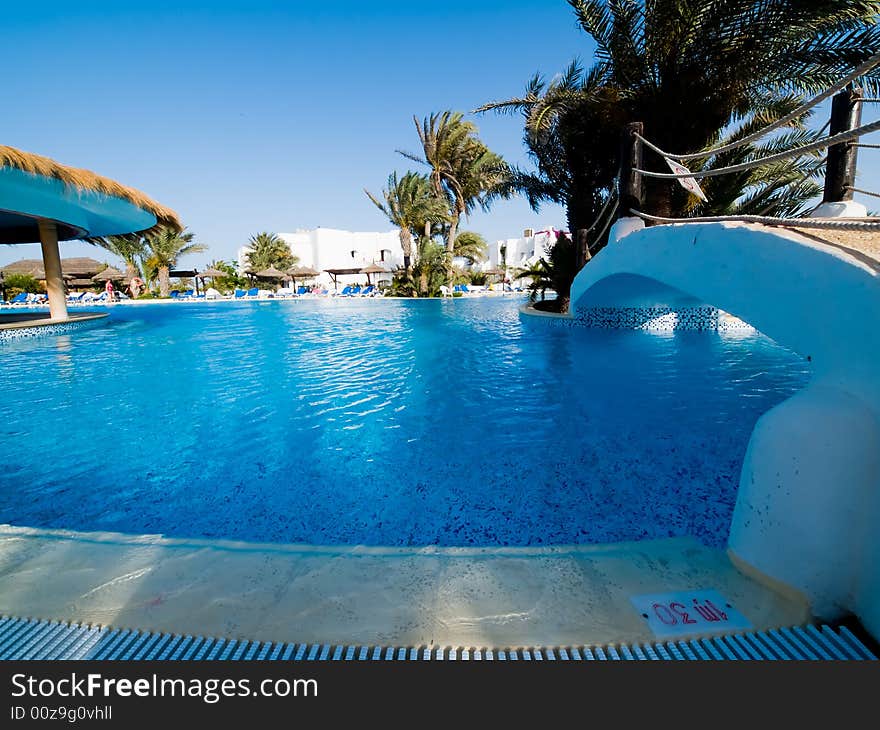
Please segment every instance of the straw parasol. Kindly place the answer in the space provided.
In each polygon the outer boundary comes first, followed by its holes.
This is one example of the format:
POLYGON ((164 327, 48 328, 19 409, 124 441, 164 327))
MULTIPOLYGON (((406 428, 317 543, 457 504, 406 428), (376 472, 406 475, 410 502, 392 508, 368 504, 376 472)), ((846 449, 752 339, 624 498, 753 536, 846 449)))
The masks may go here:
POLYGON ((295 267, 287 271, 292 276, 296 276, 300 278, 309 278, 318 276, 321 273, 310 267, 295 267))
POLYGON ((271 266, 263 270, 254 273, 253 275, 258 278, 275 279, 284 279, 289 275, 279 270, 273 266, 271 266))
POLYGON ((293 282, 293 286, 296 287, 296 279, 307 279, 317 277, 321 273, 310 267, 299 267, 295 266, 287 269, 287 275, 290 276, 293 282))
POLYGON ((90 278, 94 281, 121 281, 125 279, 125 274, 112 266, 109 266, 90 278))
POLYGON ((367 284, 370 285, 370 275, 372 274, 387 273, 386 269, 385 269, 374 262, 366 267, 362 269, 359 273, 366 274, 367 278, 367 284))
MULTIPOLYGON (((507 278, 507 271, 503 269, 495 267, 482 272, 488 276, 495 276, 499 277, 499 281, 502 282, 507 278)), ((504 287, 502 287, 503 292, 504 287)))
POLYGON ((143 232, 148 233, 162 226, 166 226, 178 231, 182 230, 183 226, 175 212, 151 199, 143 193, 139 191, 85 169, 76 168, 61 164, 49 158, 27 152, 8 146, 0 145, 0 168, 7 167, 40 176, 54 178, 69 186, 84 190, 121 198, 154 215, 157 220, 156 226, 143 232))
POLYGON ((288 274, 279 270, 273 266, 269 266, 268 268, 254 273, 253 276, 257 278, 279 281, 288 278, 288 274))
POLYGON ((215 279, 215 278, 227 276, 226 272, 219 270, 215 268, 209 268, 204 271, 200 272, 196 274, 197 277, 203 279, 208 278, 215 279))

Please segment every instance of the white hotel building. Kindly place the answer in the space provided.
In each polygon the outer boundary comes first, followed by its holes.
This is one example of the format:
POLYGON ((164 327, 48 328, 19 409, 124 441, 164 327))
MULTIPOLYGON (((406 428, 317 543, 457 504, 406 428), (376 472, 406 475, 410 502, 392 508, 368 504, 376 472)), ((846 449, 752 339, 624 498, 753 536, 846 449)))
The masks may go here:
MULTIPOLYGON (((370 277, 372 281, 390 281, 395 270, 403 267, 403 256, 397 228, 384 232, 354 232, 328 228, 318 228, 310 230, 298 230, 292 233, 278 233, 288 244, 293 255, 299 258, 298 266, 309 267, 322 272, 317 281, 332 289, 333 279, 327 270, 359 270, 373 263, 386 269, 388 273, 370 277)), ((483 270, 502 267, 505 263, 510 270, 526 267, 545 255, 545 246, 555 241, 557 231, 552 226, 541 230, 525 229, 523 237, 499 240, 489 244, 487 261, 474 267, 483 270)), ((363 283, 366 277, 363 273, 337 274, 338 284, 363 283)), ((245 270, 248 247, 238 249, 238 270, 245 270)))

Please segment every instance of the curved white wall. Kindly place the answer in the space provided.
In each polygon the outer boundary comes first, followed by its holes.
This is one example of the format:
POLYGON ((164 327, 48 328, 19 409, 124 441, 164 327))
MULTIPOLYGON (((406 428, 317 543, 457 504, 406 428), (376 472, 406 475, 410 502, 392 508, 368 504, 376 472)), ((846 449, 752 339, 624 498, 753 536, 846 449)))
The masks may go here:
POLYGON ((707 302, 745 320, 781 344, 811 359, 815 375, 809 387, 764 415, 756 425, 744 463, 729 544, 732 553, 759 570, 808 594, 818 615, 830 617, 852 610, 875 637, 880 637, 880 274, 875 263, 788 231, 734 223, 664 225, 634 231, 606 247, 579 273, 572 287, 572 309, 608 306, 639 306, 647 300, 674 306, 687 302, 707 302))

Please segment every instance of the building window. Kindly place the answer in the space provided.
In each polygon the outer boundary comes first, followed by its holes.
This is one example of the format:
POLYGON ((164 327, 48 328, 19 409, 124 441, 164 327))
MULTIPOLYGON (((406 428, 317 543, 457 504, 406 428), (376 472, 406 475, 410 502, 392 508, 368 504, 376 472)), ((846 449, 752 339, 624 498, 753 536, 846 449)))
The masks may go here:
POLYGON ((391 250, 382 249, 381 251, 380 249, 380 261, 384 263, 387 259, 386 258, 386 253, 388 256, 390 260, 391 250))

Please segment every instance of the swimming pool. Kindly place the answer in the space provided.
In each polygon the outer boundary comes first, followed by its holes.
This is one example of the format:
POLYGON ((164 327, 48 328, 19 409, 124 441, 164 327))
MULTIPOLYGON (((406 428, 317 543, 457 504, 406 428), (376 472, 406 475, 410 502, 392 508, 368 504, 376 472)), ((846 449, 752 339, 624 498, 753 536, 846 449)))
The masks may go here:
POLYGON ((804 385, 810 374, 806 362, 757 333, 674 332, 670 334, 554 327, 520 318, 521 298, 444 300, 358 300, 231 302, 113 307, 108 325, 79 333, 3 345, 0 375, 0 524, 272 542, 323 544, 482 546, 563 545, 690 535, 713 547, 725 544, 745 447, 757 417, 804 385))

